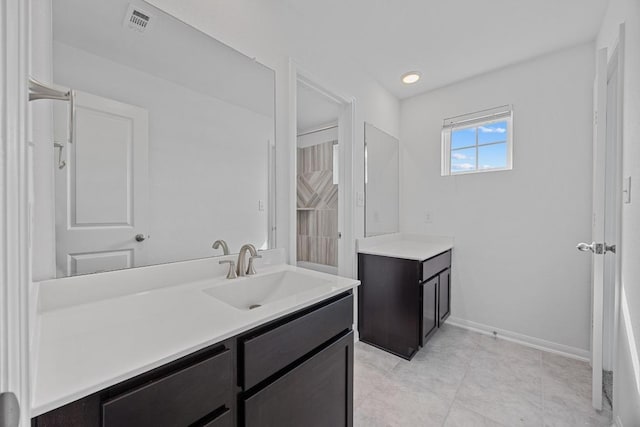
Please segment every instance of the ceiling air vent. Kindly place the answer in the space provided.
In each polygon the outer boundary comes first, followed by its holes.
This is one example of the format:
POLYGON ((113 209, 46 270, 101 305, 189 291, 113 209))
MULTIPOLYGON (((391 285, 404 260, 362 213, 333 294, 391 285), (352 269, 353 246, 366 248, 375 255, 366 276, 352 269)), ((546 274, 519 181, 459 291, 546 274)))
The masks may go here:
POLYGON ((149 28, 151 18, 150 14, 131 4, 129 7, 123 23, 124 26, 139 32, 143 32, 149 28))

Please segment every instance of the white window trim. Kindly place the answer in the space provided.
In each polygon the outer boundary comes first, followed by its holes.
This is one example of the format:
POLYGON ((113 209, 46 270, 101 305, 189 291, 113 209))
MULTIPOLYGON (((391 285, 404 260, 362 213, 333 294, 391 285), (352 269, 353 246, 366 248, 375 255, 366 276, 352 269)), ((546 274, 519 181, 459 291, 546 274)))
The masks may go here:
POLYGON ((441 176, 454 176, 471 174, 492 172, 509 170, 513 169, 513 105, 503 106, 450 118, 444 119, 441 136, 441 176), (451 173, 451 136, 453 129, 457 130, 475 127, 481 124, 488 124, 507 121, 507 141, 506 166, 502 168, 480 169, 451 173))

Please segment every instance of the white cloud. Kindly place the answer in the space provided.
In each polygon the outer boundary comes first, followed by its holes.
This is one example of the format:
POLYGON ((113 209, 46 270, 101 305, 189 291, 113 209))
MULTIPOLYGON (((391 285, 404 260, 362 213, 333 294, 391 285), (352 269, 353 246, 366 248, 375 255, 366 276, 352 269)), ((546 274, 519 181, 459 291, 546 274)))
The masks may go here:
POLYGON ((475 168, 475 164, 467 163, 463 163, 461 164, 457 164, 453 165, 452 169, 457 170, 462 170, 467 171, 476 169, 475 168))
POLYGON ((453 159, 460 160, 464 160, 468 158, 467 156, 461 153, 455 152, 456 153, 452 153, 451 156, 453 159))
POLYGON ((504 133, 506 132, 506 128, 497 127, 495 128, 490 128, 483 126, 479 126, 478 128, 481 132, 486 133, 504 133))

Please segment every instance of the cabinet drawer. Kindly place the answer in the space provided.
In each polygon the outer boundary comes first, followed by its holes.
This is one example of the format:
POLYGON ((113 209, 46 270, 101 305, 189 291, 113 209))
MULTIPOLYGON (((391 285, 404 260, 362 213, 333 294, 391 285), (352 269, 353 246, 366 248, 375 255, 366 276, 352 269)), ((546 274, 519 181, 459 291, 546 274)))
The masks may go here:
POLYGON ((447 251, 447 252, 440 254, 422 262, 422 281, 427 280, 444 270, 450 267, 451 263, 451 251, 447 251))
POLYGON ((351 426, 353 421, 353 391, 352 387, 353 371, 353 332, 349 332, 292 370, 244 400, 244 427, 332 427, 351 426))
POLYGON ((156 427, 171 426, 187 426, 201 419, 218 408, 231 404, 233 388, 233 363, 231 350, 227 349, 220 353, 125 393, 102 403, 103 427, 152 426, 156 427))
POLYGON ((340 333, 351 328, 353 321, 353 295, 348 295, 316 310, 283 324, 254 337, 249 338, 239 343, 241 353, 244 357, 244 362, 240 366, 241 375, 240 380, 241 385, 247 390, 295 361, 340 333))

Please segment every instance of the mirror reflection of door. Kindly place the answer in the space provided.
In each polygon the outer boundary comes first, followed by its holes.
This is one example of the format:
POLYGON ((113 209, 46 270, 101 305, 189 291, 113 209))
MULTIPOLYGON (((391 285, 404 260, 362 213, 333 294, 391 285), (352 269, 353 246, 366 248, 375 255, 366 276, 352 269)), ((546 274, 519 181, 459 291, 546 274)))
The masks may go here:
POLYGON ((298 79, 297 90, 297 203, 296 215, 297 225, 296 248, 297 266, 333 274, 338 274, 339 246, 339 177, 340 173, 339 162, 339 132, 338 123, 342 105, 320 92, 304 81, 298 79))
POLYGON ((65 105, 54 107, 54 128, 55 142, 62 145, 65 164, 56 163, 56 254, 57 276, 61 277, 134 267, 145 264, 144 240, 147 226, 148 182, 148 115, 145 109, 83 92, 76 92, 75 103, 74 137, 72 143, 67 143, 68 110, 65 105))

